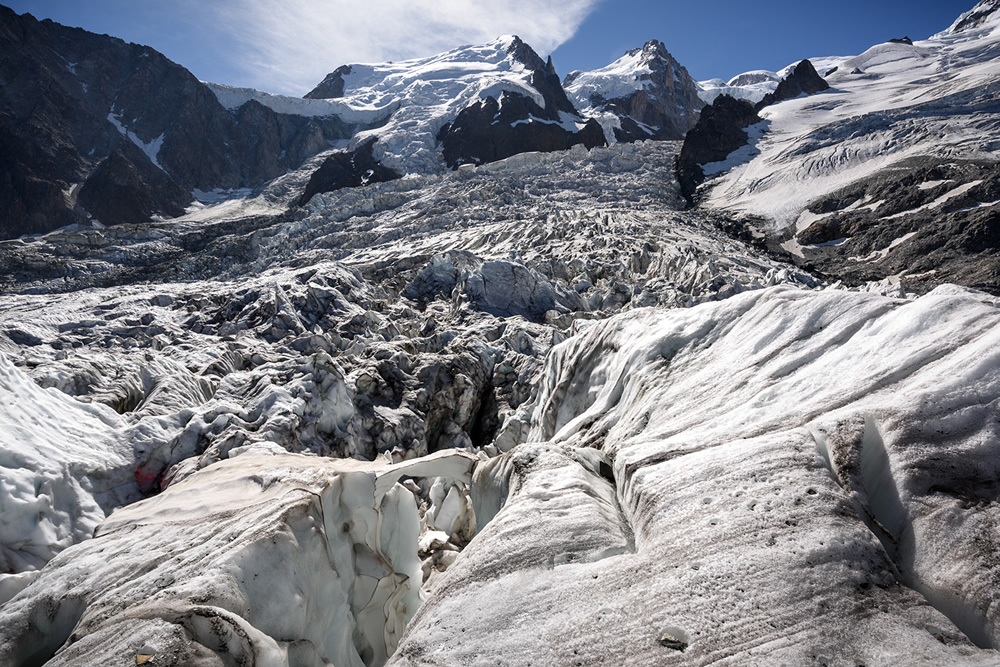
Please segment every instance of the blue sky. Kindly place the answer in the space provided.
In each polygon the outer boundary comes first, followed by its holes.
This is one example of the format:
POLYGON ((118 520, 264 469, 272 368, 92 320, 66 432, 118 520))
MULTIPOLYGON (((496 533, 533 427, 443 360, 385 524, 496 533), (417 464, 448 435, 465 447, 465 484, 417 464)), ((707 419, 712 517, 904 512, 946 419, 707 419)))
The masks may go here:
POLYGON ((428 55, 464 44, 485 42, 501 34, 517 33, 543 56, 551 53, 559 74, 601 67, 649 39, 660 39, 696 79, 725 78, 753 69, 777 69, 805 57, 855 54, 892 37, 925 38, 948 27, 958 15, 974 6, 976 0, 840 0, 835 3, 815 3, 799 0, 687 0, 683 2, 648 0, 504 0, 369 0, 364 4, 351 0, 17 0, 0 0, 17 11, 150 45, 193 72, 201 79, 288 94, 303 94, 341 63, 397 60, 428 55))
POLYGON ((723 0, 688 0, 684 2, 633 1, 625 2, 602 2, 591 13, 574 36, 553 52, 553 59, 561 75, 575 69, 589 70, 604 66, 626 51, 651 39, 659 39, 695 79, 724 78, 755 69, 777 70, 799 59, 818 56, 855 55, 875 44, 897 37, 910 36, 913 40, 926 38, 945 29, 962 13, 972 8, 977 0, 839 0, 830 4, 797 0, 762 0, 755 2, 723 0))

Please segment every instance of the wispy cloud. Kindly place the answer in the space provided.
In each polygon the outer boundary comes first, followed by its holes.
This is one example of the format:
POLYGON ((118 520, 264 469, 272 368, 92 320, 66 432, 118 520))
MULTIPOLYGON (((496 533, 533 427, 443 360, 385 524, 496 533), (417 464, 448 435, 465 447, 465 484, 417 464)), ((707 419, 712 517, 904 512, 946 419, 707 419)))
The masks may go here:
POLYGON ((552 0, 542 3, 532 0, 287 0, 234 0, 210 5, 220 28, 239 46, 225 54, 253 86, 273 92, 301 95, 312 88, 328 73, 341 64, 392 61, 427 56, 462 45, 486 42, 504 34, 517 34, 544 56, 569 39, 601 0, 552 0))

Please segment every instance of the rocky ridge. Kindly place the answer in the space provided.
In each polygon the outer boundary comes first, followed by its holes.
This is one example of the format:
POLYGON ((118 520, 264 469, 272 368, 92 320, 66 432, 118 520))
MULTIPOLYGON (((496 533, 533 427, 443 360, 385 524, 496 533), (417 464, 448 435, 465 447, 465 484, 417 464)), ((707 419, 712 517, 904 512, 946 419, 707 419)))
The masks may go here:
POLYGON ((620 141, 655 140, 680 140, 696 123, 699 111, 704 104, 699 97, 697 86, 685 69, 671 55, 661 41, 651 40, 641 48, 628 51, 622 58, 604 68, 590 72, 573 72, 564 79, 563 84, 569 96, 584 115, 600 121, 609 140, 620 141))
MULTIPOLYGON (((707 175, 712 175, 729 167, 726 159, 740 150, 740 156, 731 158, 738 162, 753 154, 753 144, 766 129, 759 114, 765 107, 803 95, 811 95, 829 89, 829 85, 818 75, 810 61, 804 60, 794 67, 785 78, 781 80, 773 91, 768 93, 755 105, 745 99, 732 97, 726 94, 719 95, 701 113, 696 124, 684 137, 684 143, 676 165, 677 176, 683 195, 690 205, 694 204, 694 196, 698 186, 704 183, 707 175), (760 124, 753 133, 746 130, 755 124, 760 124)), ((755 77, 750 79, 750 83, 757 81, 755 77)))

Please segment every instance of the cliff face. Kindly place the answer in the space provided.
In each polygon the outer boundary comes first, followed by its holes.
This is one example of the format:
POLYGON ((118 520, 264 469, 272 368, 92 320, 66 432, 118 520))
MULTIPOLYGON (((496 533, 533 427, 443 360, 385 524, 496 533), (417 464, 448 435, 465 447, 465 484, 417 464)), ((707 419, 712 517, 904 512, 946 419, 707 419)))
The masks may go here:
POLYGON ((21 15, 0 6, 0 39, 6 46, 0 54, 0 146, 4 147, 0 168, 0 238, 43 232, 71 223, 96 219, 105 224, 146 221, 153 215, 176 216, 192 199, 191 192, 254 186, 299 165, 302 160, 326 148, 331 141, 351 136, 352 129, 336 117, 310 118, 281 114, 252 101, 231 112, 224 109, 212 91, 186 70, 150 48, 21 15))
POLYGON ((443 126, 438 134, 446 164, 451 167, 492 162, 521 153, 534 151, 547 152, 567 149, 580 143, 590 148, 606 144, 605 135, 598 123, 583 118, 569 100, 550 60, 544 62, 529 45, 514 36, 507 51, 512 61, 522 64, 529 73, 529 85, 541 97, 542 106, 526 95, 505 90, 497 97, 490 96, 477 101, 461 110, 454 121, 443 126))

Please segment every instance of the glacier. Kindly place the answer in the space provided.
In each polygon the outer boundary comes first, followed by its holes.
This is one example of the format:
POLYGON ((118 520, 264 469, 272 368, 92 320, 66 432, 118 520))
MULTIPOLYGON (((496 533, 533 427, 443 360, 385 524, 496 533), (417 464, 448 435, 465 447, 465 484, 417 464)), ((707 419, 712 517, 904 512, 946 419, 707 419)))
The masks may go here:
MULTIPOLYGON (((819 253, 849 252, 850 267, 888 265, 935 229, 992 224, 996 1, 986 0, 929 41, 881 44, 858 56, 812 59, 833 89, 765 107, 753 143, 717 165, 689 208, 674 175, 680 141, 619 141, 444 168, 435 132, 484 95, 519 92, 544 107, 528 71, 510 53, 514 37, 405 63, 341 67, 322 84, 341 97, 299 99, 209 84, 221 106, 314 118, 341 116, 361 129, 258 188, 199 191, 201 202, 175 218, 120 225, 72 226, 0 242, 0 665, 134 664, 215 666, 548 665, 996 664, 1000 633, 996 554, 1000 484, 1000 300, 994 282, 977 282, 937 260, 925 277, 843 270, 819 253), (324 159, 370 138, 401 178, 317 194, 300 206, 300 194, 324 159), (871 215, 885 228, 865 232, 871 215)), ((649 93, 647 56, 666 48, 653 41, 600 71, 570 75, 565 89, 579 107, 592 97, 649 93)), ((692 94, 764 97, 790 69, 690 85, 692 94)))

